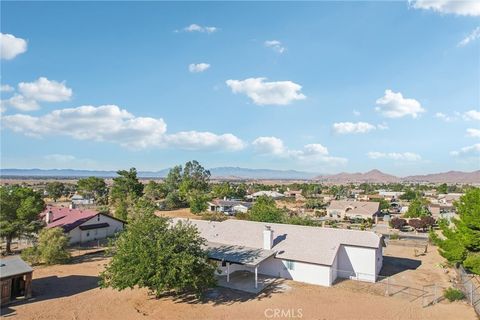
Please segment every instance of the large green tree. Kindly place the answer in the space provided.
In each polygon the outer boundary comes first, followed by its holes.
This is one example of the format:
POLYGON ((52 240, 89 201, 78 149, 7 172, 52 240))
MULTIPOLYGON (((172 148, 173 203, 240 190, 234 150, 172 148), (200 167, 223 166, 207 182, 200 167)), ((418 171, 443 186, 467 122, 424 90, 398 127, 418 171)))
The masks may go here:
POLYGON ((33 264, 36 264, 42 262, 46 264, 53 264, 64 263, 70 258, 70 254, 67 249, 68 243, 68 238, 60 227, 53 228, 48 228, 42 229, 40 233, 39 232, 38 244, 33 247, 28 248, 22 251, 22 258, 33 264))
POLYGON ((439 224, 444 238, 438 237, 435 233, 431 232, 431 236, 433 240, 439 247, 440 254, 452 263, 463 263, 464 266, 476 274, 480 274, 480 188, 472 188, 465 193, 455 204, 459 219, 453 219, 453 227, 444 221, 439 224))
POLYGON ((54 181, 46 184, 46 190, 50 198, 54 200, 55 203, 65 192, 65 185, 62 183, 58 181, 54 181))
POLYGON ((104 179, 97 177, 91 176, 91 177, 80 179, 78 180, 77 185, 78 190, 83 196, 94 198, 98 202, 102 202, 102 203, 106 202, 106 197, 108 193, 108 189, 104 179))
POLYGON ((118 177, 113 178, 113 184, 110 190, 110 199, 115 208, 115 216, 121 219, 126 219, 126 212, 128 212, 130 206, 132 206, 136 201, 139 198, 143 195, 143 184, 138 180, 137 176, 137 172, 135 168, 131 168, 129 171, 125 170, 121 170, 117 172, 118 177))
POLYGON ((114 288, 120 290, 137 286, 147 288, 158 297, 162 294, 168 292, 181 293, 190 292, 199 294, 215 284, 214 276, 215 268, 209 261, 206 252, 203 248, 205 240, 201 238, 197 229, 190 224, 179 222, 173 225, 167 218, 159 218, 149 212, 145 212, 132 219, 127 228, 115 242, 112 250, 113 258, 101 274, 101 286, 114 288))
POLYGON ((248 213, 248 219, 254 221, 266 222, 277 223, 282 223, 285 221, 286 215, 283 210, 276 207, 275 202, 272 198, 265 196, 260 196, 256 201, 248 213))
POLYGON ((44 208, 44 202, 41 195, 29 188, 16 186, 8 186, 4 187, 0 187, 0 211, 1 215, 0 224, 0 236, 6 238, 6 250, 9 254, 11 251, 11 243, 14 238, 24 235, 28 235, 37 231, 42 228, 42 223, 39 219, 39 214, 44 208))
POLYGON ((407 218, 418 218, 426 216, 430 213, 429 212, 427 208, 427 203, 424 199, 420 198, 416 198, 409 204, 407 212, 403 215, 407 218))

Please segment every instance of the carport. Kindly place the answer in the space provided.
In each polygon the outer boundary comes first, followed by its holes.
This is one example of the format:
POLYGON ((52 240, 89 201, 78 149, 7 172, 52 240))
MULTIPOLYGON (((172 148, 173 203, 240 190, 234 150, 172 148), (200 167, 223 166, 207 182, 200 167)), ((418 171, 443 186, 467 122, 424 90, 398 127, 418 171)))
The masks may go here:
POLYGON ((221 262, 221 266, 226 268, 226 274, 217 276, 219 285, 225 287, 253 293, 258 293, 273 282, 276 278, 258 274, 258 268, 263 262, 275 254, 275 251, 241 246, 224 244, 212 242, 208 242, 207 245, 208 258, 221 262))

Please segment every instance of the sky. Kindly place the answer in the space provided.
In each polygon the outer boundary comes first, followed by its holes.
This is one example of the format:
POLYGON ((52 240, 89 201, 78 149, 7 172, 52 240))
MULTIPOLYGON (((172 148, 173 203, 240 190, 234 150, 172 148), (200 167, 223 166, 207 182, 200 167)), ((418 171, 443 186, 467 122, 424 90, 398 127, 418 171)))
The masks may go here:
POLYGON ((1 2, 1 168, 63 168, 113 170, 135 167, 139 170, 160 170, 195 159, 206 167, 235 166, 250 168, 288 169, 322 173, 355 172, 376 169, 401 176, 454 170, 471 171, 480 169, 480 1, 421 0, 388 2, 148 2, 1 2))

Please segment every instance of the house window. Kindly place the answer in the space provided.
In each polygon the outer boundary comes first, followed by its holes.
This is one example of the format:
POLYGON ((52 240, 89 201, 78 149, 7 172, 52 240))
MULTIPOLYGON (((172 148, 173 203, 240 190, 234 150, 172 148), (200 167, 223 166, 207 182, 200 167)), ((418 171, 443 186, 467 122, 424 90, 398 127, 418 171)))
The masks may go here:
POLYGON ((100 221, 100 215, 97 215, 97 221, 100 221))
POLYGON ((295 267, 294 261, 288 260, 286 260, 285 263, 286 268, 289 270, 293 271, 295 267))

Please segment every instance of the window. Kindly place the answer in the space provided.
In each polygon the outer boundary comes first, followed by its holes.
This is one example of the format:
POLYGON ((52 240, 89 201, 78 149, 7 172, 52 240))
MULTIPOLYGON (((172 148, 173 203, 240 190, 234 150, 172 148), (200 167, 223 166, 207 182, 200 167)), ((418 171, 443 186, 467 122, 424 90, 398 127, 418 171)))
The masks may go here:
POLYGON ((294 261, 288 260, 286 260, 285 263, 285 265, 288 270, 292 270, 293 271, 295 266, 294 263, 294 261))
POLYGON ((100 215, 98 213, 97 217, 97 221, 100 221, 100 215))

